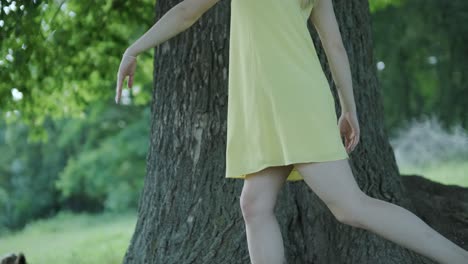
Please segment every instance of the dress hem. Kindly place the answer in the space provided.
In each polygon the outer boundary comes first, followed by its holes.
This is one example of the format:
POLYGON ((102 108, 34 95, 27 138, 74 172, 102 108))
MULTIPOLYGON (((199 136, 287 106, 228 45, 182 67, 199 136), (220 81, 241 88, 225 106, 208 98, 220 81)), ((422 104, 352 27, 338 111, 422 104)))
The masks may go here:
MULTIPOLYGON (((321 159, 317 160, 317 159, 312 160, 310 159, 299 161, 274 162, 265 163, 261 166, 254 170, 248 170, 249 172, 247 173, 225 176, 225 178, 234 179, 245 179, 248 174, 254 173, 260 171, 269 167, 280 166, 286 166, 298 163, 317 162, 337 161, 338 160, 349 159, 349 155, 346 155, 338 158, 326 159, 321 159)), ((299 173, 295 167, 294 165, 293 168, 286 179, 286 181, 299 181, 304 180, 303 176, 299 173)))

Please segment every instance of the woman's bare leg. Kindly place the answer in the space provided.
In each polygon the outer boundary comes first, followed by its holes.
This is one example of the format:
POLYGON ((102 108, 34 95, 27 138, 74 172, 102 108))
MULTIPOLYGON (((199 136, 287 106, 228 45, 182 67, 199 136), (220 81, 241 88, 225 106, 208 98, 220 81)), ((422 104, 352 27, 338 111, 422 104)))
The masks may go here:
POLYGON ((292 168, 292 165, 284 166, 270 167, 255 173, 248 175, 245 180, 240 198, 240 204, 245 224, 248 247, 250 258, 252 264, 285 264, 284 247, 282 237, 277 219, 274 213, 274 210, 278 194, 285 182, 288 175, 292 168))
POLYGON ((301 163, 295 165, 297 169, 303 176, 306 183, 325 203, 338 220, 343 223, 371 231, 383 237, 440 263, 447 264, 468 264, 468 252, 441 235, 410 211, 397 205, 371 197, 362 192, 357 184, 347 159, 336 161, 301 163))

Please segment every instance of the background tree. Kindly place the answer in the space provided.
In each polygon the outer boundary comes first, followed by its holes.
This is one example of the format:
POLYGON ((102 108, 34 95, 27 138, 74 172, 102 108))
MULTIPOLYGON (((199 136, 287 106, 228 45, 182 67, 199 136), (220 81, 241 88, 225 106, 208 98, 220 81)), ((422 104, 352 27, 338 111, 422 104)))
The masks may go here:
MULTIPOLYGON (((225 180, 224 173, 228 51, 229 29, 229 1, 222 1, 206 13, 194 26, 159 46, 155 50, 155 67, 151 122, 151 139, 147 162, 147 173, 138 211, 138 220, 135 232, 125 258, 125 263, 245 263, 249 262, 243 223, 238 199, 243 181, 225 180)), ((395 159, 385 131, 382 98, 378 85, 372 46, 371 24, 368 0, 349 1, 338 0, 334 2, 342 34, 352 67, 355 95, 362 134, 361 142, 351 156, 353 171, 362 190, 371 196, 415 210, 399 174, 395 159)), ((290 263, 431 263, 428 259, 414 253, 369 232, 340 224, 313 192, 302 182, 287 183, 280 196, 277 211, 290 263)), ((156 14, 157 20, 178 1, 165 1, 156 3, 156 14)), ((326 60, 315 31, 314 38, 322 61, 326 60)), ((328 78, 332 75, 324 63, 328 78)), ((445 233, 453 239, 453 235, 445 233)))

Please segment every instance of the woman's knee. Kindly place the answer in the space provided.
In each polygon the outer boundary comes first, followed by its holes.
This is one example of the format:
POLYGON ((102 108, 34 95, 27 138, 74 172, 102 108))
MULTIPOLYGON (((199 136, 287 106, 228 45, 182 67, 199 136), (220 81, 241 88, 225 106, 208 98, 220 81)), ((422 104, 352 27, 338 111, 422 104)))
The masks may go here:
POLYGON ((260 195, 253 192, 242 192, 240 199, 240 206, 244 220, 249 222, 259 218, 270 216, 274 213, 275 202, 275 198, 270 195, 260 195))
POLYGON ((277 166, 275 167, 268 167, 252 175, 245 179, 244 184, 240 198, 240 205, 242 212, 245 221, 249 221, 266 216, 271 216, 273 213, 277 197, 278 194, 293 166, 277 166))

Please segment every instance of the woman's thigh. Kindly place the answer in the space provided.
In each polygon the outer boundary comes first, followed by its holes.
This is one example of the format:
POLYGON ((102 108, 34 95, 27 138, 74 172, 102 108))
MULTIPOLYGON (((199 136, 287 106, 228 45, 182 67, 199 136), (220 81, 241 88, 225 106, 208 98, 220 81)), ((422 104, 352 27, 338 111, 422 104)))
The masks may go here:
POLYGON ((341 159, 341 160, 321 162, 298 163, 294 164, 296 168, 303 177, 305 182, 324 203, 335 213, 346 208, 351 209, 355 205, 362 201, 366 196, 359 187, 352 172, 348 159, 341 159))
POLYGON ((285 182, 287 177, 292 169, 294 165, 287 165, 283 166, 276 166, 268 167, 257 172, 247 175, 245 179, 240 198, 241 206, 244 212, 253 210, 257 211, 264 210, 269 211, 273 209, 275 205, 277 196, 285 182))

